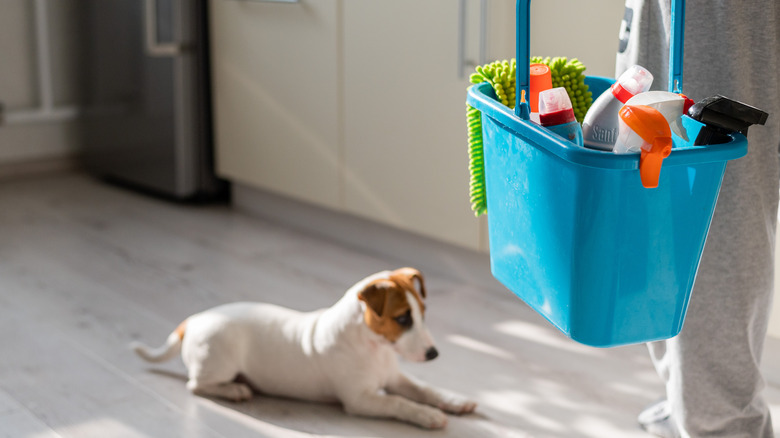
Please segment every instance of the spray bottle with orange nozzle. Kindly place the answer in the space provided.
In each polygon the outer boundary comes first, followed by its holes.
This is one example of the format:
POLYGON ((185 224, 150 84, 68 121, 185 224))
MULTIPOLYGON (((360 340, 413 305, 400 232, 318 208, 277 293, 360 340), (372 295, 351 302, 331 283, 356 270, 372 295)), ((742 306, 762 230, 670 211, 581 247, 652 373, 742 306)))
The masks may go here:
POLYGON ((663 159, 670 155, 672 148, 671 130, 667 121, 663 114, 650 106, 642 105, 624 105, 619 112, 619 134, 613 150, 616 153, 622 153, 641 152, 640 161, 640 175, 643 186, 647 188, 654 188, 658 187, 663 159))

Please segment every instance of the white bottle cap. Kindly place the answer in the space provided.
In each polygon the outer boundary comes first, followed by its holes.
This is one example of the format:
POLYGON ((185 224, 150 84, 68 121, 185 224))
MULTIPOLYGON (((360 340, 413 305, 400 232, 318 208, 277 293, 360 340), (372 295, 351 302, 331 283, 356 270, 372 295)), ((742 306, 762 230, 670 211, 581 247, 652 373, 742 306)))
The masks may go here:
POLYGON ((566 89, 562 87, 545 90, 539 93, 539 108, 540 122, 542 126, 550 126, 573 122, 575 118, 571 101, 566 89))
POLYGON ((635 95, 648 91, 653 81, 653 75, 646 69, 638 65, 634 65, 624 72, 618 79, 617 84, 612 89, 613 94, 623 103, 635 95))

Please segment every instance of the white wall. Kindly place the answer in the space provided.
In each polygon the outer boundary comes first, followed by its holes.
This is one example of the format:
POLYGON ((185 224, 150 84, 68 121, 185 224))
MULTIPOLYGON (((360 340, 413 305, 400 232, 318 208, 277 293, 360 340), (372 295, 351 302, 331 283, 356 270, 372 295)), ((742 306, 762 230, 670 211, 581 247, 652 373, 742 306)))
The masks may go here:
MULTIPOLYGON (((36 54, 36 41, 34 29, 34 0, 0 0, 0 100, 7 111, 34 109, 40 102, 38 84, 36 54)), ((78 151, 78 137, 74 121, 22 124, 10 124, 0 125, 0 164, 5 164, 72 157, 78 151)), ((77 94, 77 55, 76 51, 77 31, 75 18, 78 11, 78 0, 49 0, 47 4, 49 24, 49 41, 52 53, 52 69, 54 104, 60 106, 74 104, 77 94)))
POLYGON ((531 2, 531 55, 547 57, 564 56, 581 60, 587 67, 586 74, 599 76, 614 77, 615 62, 618 45, 618 35, 624 11, 624 0, 536 0, 531 2))

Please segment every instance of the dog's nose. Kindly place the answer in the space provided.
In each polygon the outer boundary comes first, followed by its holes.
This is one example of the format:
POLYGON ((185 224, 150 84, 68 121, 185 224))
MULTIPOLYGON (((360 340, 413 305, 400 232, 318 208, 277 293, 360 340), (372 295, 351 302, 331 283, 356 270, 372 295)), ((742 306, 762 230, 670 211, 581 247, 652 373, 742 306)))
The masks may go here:
POLYGON ((426 361, 429 361, 434 359, 438 356, 438 352, 436 348, 434 347, 430 347, 426 352, 425 357, 426 361))

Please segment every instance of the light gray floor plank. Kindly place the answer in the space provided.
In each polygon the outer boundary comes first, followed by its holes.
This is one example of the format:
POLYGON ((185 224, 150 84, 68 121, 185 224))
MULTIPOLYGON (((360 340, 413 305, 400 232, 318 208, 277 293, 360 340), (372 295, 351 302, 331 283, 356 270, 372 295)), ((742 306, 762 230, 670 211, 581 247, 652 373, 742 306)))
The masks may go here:
POLYGON ((13 398, 7 392, 0 390, 0 426, 0 437, 5 438, 12 438, 32 436, 43 438, 58 438, 62 437, 21 404, 13 398))
MULTIPOLYGON (((249 403, 237 404, 195 397, 184 389, 184 368, 179 360, 153 367, 141 362, 125 348, 129 340, 141 338, 151 344, 161 343, 180 319, 210 306, 236 300, 268 301, 305 310, 331 305, 352 283, 377 270, 397 267, 387 261, 238 214, 223 206, 190 206, 153 199, 108 186, 79 174, 61 177, 0 184, 0 345, 9 347, 0 358, 0 423, 16 426, 16 436, 138 436, 236 437, 251 436, 294 438, 306 436, 429 437, 507 436, 512 437, 645 437, 635 424, 636 413, 663 392, 642 345, 604 350, 581 346, 565 338, 508 292, 502 294, 430 275, 427 317, 442 356, 432 363, 402 365, 409 373, 438 386, 473 397, 481 403, 477 416, 452 417, 447 431, 427 432, 399 422, 349 417, 339 407, 258 396, 249 403)), ((780 407, 780 390, 772 378, 767 394, 776 416, 780 407)), ((778 357, 772 349, 766 357, 778 357)))
POLYGON ((176 432, 169 436, 184 436, 218 438, 223 437, 196 421, 188 421, 168 404, 162 402, 137 386, 118 377, 116 373, 76 350, 66 337, 62 336, 39 321, 34 331, 24 325, 25 317, 5 314, 0 332, 0 341, 5 347, 4 355, 0 361, 0 381, 4 390, 49 427, 64 437, 137 437, 160 436, 169 432, 172 424, 176 432))

